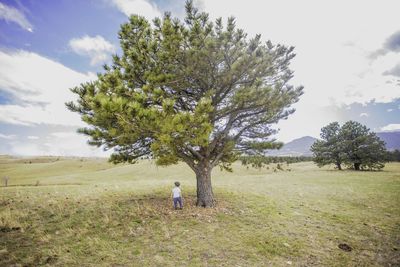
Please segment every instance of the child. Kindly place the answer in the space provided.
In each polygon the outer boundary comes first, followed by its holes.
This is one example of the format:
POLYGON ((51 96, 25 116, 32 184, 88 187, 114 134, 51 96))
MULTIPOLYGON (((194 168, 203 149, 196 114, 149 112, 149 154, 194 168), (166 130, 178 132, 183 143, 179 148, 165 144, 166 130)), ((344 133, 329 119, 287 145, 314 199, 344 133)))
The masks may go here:
POLYGON ((173 200, 174 208, 177 209, 177 204, 179 201, 180 209, 182 209, 183 208, 182 199, 181 189, 179 188, 180 184, 179 182, 175 182, 175 186, 172 190, 172 196, 173 200))

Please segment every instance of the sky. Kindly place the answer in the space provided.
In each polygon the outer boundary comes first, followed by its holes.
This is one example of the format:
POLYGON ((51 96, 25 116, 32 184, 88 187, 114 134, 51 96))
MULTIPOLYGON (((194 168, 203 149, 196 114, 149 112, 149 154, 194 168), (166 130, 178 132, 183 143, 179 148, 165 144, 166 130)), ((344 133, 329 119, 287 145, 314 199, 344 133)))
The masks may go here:
MULTIPOLYGON (((194 3, 199 9, 208 13, 212 19, 234 16, 238 27, 243 29, 250 37, 260 33, 263 40, 295 47, 296 56, 290 66, 295 72, 291 84, 304 86, 304 94, 294 106, 296 112, 287 119, 273 126, 280 132, 274 137, 284 143, 303 136, 318 137, 321 128, 332 121, 344 122, 355 119, 375 132, 400 130, 400 15, 400 1, 396 0, 305 0, 301 1, 285 0, 198 0, 194 3)), ((111 62, 111 55, 121 53, 118 38, 119 27, 133 14, 139 14, 151 20, 167 11, 181 20, 184 16, 184 0, 0 0, 0 154, 21 155, 97 156, 106 157, 110 152, 87 145, 87 138, 75 132, 78 128, 85 126, 78 115, 67 110, 64 103, 76 99, 69 89, 87 81, 96 79, 96 73, 102 72, 102 65, 111 62)))

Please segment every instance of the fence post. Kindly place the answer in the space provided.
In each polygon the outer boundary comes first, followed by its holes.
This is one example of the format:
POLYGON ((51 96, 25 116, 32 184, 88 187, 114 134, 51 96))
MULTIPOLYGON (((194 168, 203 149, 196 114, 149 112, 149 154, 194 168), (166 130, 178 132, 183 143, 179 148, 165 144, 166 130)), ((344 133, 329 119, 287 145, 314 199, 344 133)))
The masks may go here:
POLYGON ((9 176, 4 176, 3 178, 4 186, 7 187, 8 186, 9 176))

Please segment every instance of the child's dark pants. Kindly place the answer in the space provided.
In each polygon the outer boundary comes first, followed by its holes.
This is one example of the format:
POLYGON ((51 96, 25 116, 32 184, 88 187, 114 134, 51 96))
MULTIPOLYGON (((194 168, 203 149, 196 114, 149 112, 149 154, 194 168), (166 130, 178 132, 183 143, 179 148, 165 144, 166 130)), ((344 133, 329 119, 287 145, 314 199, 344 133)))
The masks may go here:
POLYGON ((173 198, 174 207, 176 210, 177 206, 177 203, 179 203, 181 209, 183 208, 182 201, 181 197, 176 197, 178 198, 173 198))

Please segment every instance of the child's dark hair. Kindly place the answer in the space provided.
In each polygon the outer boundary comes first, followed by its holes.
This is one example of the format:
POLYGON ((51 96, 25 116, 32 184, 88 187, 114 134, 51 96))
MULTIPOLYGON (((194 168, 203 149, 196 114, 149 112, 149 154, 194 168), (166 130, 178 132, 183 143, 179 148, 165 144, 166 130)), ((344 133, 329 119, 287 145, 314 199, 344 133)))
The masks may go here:
POLYGON ((175 182, 175 184, 174 182, 175 186, 179 187, 180 186, 180 182, 175 182))

